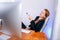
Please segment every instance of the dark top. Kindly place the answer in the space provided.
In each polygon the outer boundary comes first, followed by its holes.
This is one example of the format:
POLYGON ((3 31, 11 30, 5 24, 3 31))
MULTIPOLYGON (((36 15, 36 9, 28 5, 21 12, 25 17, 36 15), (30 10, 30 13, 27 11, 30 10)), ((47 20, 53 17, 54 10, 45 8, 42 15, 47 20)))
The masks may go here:
MULTIPOLYGON (((29 26, 31 31, 32 30, 33 30, 37 32, 40 31, 43 26, 43 25, 45 21, 46 20, 40 20, 36 25, 35 22, 39 17, 38 15, 35 19, 36 20, 33 20, 29 23, 31 23, 29 26)), ((22 21, 22 28, 26 28, 26 27, 22 21)))
POLYGON ((35 30, 36 32, 40 31, 43 26, 43 25, 45 21, 46 20, 40 20, 36 25, 35 22, 39 17, 38 15, 35 19, 36 20, 33 20, 29 23, 31 23, 29 26, 31 30, 35 30))

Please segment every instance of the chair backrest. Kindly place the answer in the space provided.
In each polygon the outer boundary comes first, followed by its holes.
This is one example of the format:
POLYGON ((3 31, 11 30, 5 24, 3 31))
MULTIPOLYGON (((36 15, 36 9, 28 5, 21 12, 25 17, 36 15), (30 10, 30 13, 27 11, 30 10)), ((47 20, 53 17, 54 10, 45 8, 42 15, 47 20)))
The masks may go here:
POLYGON ((40 32, 43 32, 44 29, 47 24, 47 23, 49 19, 50 18, 46 18, 45 22, 40 32))

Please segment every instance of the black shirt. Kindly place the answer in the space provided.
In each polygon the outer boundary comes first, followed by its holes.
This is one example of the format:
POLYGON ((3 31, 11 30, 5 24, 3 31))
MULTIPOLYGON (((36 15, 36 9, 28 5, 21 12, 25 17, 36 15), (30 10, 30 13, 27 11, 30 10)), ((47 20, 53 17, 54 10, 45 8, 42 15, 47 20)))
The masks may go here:
POLYGON ((40 31, 43 26, 43 25, 45 21, 46 20, 40 20, 36 25, 35 22, 39 17, 38 15, 35 19, 36 20, 32 20, 30 23, 32 24, 29 25, 30 29, 36 31, 36 32, 40 31))

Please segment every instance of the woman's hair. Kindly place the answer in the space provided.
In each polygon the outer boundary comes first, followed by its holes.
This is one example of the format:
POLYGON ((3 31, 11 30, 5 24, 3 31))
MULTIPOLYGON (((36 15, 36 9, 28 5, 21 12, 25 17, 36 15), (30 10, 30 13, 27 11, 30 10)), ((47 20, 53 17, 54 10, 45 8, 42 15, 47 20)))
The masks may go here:
POLYGON ((48 9, 44 9, 45 11, 45 15, 47 18, 50 14, 49 10, 48 9))

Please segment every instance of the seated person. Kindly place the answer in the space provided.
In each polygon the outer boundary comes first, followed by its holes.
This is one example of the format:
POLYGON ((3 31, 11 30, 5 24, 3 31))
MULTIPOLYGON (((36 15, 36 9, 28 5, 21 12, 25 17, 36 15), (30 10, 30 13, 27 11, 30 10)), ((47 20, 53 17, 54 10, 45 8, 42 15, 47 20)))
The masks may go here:
MULTIPOLYGON (((48 17, 50 13, 49 12, 47 9, 46 9, 42 10, 42 11, 39 16, 36 17, 35 20, 34 19, 33 21, 31 16, 29 16, 29 20, 31 21, 29 26, 30 28, 30 30, 35 30, 33 31, 39 32, 43 26, 47 17, 48 17)), ((25 28, 26 27, 23 22, 22 25, 23 28, 23 24, 25 28)))

